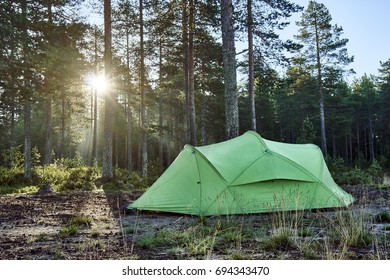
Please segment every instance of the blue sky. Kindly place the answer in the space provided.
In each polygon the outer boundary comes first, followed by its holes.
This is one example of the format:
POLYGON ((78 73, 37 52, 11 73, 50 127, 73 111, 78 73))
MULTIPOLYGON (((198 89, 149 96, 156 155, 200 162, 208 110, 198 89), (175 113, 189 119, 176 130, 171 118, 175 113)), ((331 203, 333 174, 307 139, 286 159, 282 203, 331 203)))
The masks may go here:
MULTIPOLYGON (((354 62, 350 65, 356 72, 355 78, 359 78, 365 74, 369 74, 377 75, 380 65, 380 61, 384 62, 390 59, 390 0, 318 0, 317 2, 322 3, 328 8, 332 17, 332 24, 336 24, 343 27, 344 31, 344 38, 350 39, 347 45, 349 56, 354 55, 354 62)), ((283 34, 292 39, 297 33, 295 22, 300 19, 301 12, 292 17, 290 26, 283 34)), ((309 0, 291 0, 296 3, 306 8, 309 0)))

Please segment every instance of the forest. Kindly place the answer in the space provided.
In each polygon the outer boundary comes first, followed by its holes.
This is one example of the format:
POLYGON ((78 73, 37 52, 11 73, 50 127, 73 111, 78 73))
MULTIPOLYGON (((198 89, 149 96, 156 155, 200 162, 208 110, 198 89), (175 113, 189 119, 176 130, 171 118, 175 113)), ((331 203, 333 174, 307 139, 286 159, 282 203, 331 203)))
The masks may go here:
POLYGON ((320 146, 328 161, 349 167, 366 168, 373 164, 383 170, 389 167, 390 148, 390 60, 378 63, 379 75, 347 79, 354 74, 349 65, 354 59, 348 52, 348 38, 343 38, 343 28, 332 21, 331 13, 323 4, 311 1, 306 9, 286 0, 267 1, 157 0, 138 1, 130 0, 106 1, 56 0, 20 1, 1 1, 0 104, 0 163, 3 169, 23 167, 23 178, 32 178, 35 167, 75 159, 86 165, 103 167, 103 177, 114 178, 114 169, 119 168, 146 176, 155 169, 164 169, 174 160, 185 144, 204 145, 227 140, 250 130, 256 131, 266 139, 290 143, 314 143, 320 146), (279 32, 289 25, 290 16, 298 12, 302 12, 298 25, 299 31, 286 40, 281 39, 279 32), (94 23, 89 15, 92 12, 102 15, 94 23))
MULTIPOLYGON (((43 0, 0 0, 0 259, 175 259, 232 259, 355 259, 374 260, 389 259, 390 208, 390 181, 387 173, 390 167, 390 59, 378 62, 378 75, 357 76, 351 67, 354 57, 348 50, 348 41, 342 27, 332 20, 331 11, 322 3, 310 0, 305 8, 289 0, 43 0), (186 144, 197 147, 217 143, 242 135, 248 131, 255 131, 267 140, 293 144, 314 143, 323 153, 321 172, 329 170, 327 183, 341 190, 331 192, 336 196, 345 191, 350 199, 346 207, 321 209, 303 208, 288 211, 282 206, 265 213, 250 212, 239 215, 194 216, 134 210, 131 206, 175 160, 186 144), (280 36, 298 13, 297 33, 280 36)), ((279 183, 282 191, 287 179, 264 180, 265 184, 279 183)), ((322 185, 322 177, 309 183, 322 185)), ((304 185, 297 178, 289 184, 304 185)), ((318 148, 310 145, 320 155, 318 148)))

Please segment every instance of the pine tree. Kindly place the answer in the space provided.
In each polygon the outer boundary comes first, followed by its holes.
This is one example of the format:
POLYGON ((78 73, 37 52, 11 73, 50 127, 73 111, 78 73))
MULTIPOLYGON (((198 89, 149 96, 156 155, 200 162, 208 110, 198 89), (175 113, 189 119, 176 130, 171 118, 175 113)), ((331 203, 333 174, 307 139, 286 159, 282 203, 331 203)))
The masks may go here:
POLYGON ((321 136, 321 148, 324 154, 327 155, 327 146, 326 135, 325 116, 324 93, 323 79, 325 72, 329 71, 336 68, 340 71, 354 59, 348 56, 346 46, 348 39, 342 39, 343 28, 336 25, 331 25, 332 18, 328 9, 322 4, 315 1, 310 1, 307 8, 303 13, 301 19, 297 24, 300 28, 299 33, 296 37, 303 45, 303 56, 308 69, 315 72, 317 80, 317 89, 319 93, 320 120, 321 136))
POLYGON ((105 36, 104 34, 105 42, 105 77, 108 83, 108 86, 105 93, 105 104, 104 115, 105 119, 104 124, 104 140, 103 163, 103 178, 107 179, 111 179, 114 177, 113 164, 113 105, 114 101, 113 100, 111 84, 112 82, 112 47, 111 42, 112 38, 111 31, 111 0, 104 0, 104 24, 105 36))
POLYGON ((233 138, 239 135, 239 123, 238 100, 237 84, 236 63, 235 35, 234 28, 233 6, 231 0, 221 0, 221 10, 222 32, 223 63, 224 71, 225 100, 226 114, 226 130, 228 139, 233 138))

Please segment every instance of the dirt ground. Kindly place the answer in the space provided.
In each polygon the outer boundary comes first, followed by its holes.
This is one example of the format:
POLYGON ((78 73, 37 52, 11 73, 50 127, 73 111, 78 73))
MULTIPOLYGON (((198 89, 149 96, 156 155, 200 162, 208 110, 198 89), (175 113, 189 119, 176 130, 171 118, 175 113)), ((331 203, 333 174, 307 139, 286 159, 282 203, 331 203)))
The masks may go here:
MULTIPOLYGON (((155 259, 198 258, 194 256, 187 256, 178 250, 165 250, 160 247, 138 245, 137 241, 146 234, 153 235, 165 228, 181 230, 189 224, 200 220, 196 217, 169 214, 143 213, 131 213, 124 210, 126 205, 141 195, 139 192, 131 193, 107 193, 101 192, 85 193, 58 193, 38 194, 0 195, 0 259, 129 259, 133 258, 144 259, 155 259), (71 218, 82 215, 92 218, 89 226, 81 227, 77 233, 64 236, 60 233, 68 225, 71 218)), ((384 210, 390 211, 390 189, 381 189, 359 186, 345 188, 357 199, 353 206, 357 209, 363 209, 374 214, 384 210)), ((249 239, 242 242, 242 250, 253 259, 276 258, 272 252, 264 253, 253 244, 254 240, 249 239)), ((269 214, 250 215, 250 223, 259 224, 269 220, 269 214)), ((361 251, 358 258, 366 258, 365 254, 369 254, 373 251, 372 246, 361 251)), ((211 258, 229 258, 222 252, 214 251, 211 258)), ((285 258, 296 258, 293 252, 285 254, 285 258)), ((390 236, 390 232, 385 234, 388 240, 390 236)), ((326 211, 330 216, 332 211, 326 211)), ((389 249, 386 244, 385 250, 389 249)))

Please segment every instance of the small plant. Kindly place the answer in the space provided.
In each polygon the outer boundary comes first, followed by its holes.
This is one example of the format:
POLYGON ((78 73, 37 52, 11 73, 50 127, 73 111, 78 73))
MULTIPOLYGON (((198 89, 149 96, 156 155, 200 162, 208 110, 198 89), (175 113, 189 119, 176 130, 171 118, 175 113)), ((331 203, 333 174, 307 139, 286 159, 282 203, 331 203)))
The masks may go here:
POLYGON ((40 234, 36 237, 34 241, 37 242, 45 242, 49 240, 48 236, 44 233, 42 233, 40 234))
POLYGON ((158 243, 157 239, 153 236, 149 235, 145 235, 147 236, 144 236, 138 240, 137 245, 138 245, 142 248, 147 249, 153 247, 158 243))
POLYGON ((372 240, 372 236, 368 229, 368 221, 367 223, 368 216, 359 211, 340 211, 336 213, 334 220, 330 223, 336 235, 340 237, 340 245, 347 247, 354 246, 359 246, 371 244, 372 240))
POLYGON ((228 230, 223 233, 222 236, 223 241, 230 243, 241 242, 242 238, 243 238, 242 233, 241 231, 237 230, 228 230))
POLYGON ((61 252, 58 248, 54 253, 53 259, 54 258, 56 260, 64 260, 68 259, 67 255, 62 251, 61 252))
POLYGON ((232 249, 228 249, 226 252, 226 259, 229 260, 242 260, 247 259, 247 258, 243 252, 242 250, 232 249))
POLYGON ((210 235, 206 236, 194 238, 189 242, 185 245, 187 249, 189 254, 194 255, 210 255, 213 249, 214 249, 215 241, 215 236, 211 236, 210 235))
POLYGON ((97 229, 92 229, 91 236, 91 237, 96 238, 100 237, 101 236, 101 232, 97 229))
POLYGON ((61 238, 65 238, 66 237, 75 235, 79 233, 79 229, 76 225, 72 224, 70 225, 69 225, 60 230, 59 233, 61 238))
POLYGON ((84 227, 90 227, 92 223, 92 219, 89 217, 82 215, 78 215, 69 219, 67 226, 62 229, 61 229, 59 233, 61 238, 66 238, 64 237, 72 236, 78 234, 81 228, 84 227))
POLYGON ((384 226, 383 229, 385 231, 390 231, 390 225, 386 225, 388 226, 384 226))
POLYGON ((272 235, 270 239, 269 240, 265 242, 264 247, 265 250, 287 250, 293 248, 295 248, 295 244, 288 231, 281 231, 280 233, 272 235))
POLYGON ((303 237, 309 237, 314 235, 314 230, 309 227, 304 227, 306 228, 302 228, 298 230, 298 236, 303 237))
POLYGON ((69 225, 73 225, 77 227, 91 227, 92 223, 92 219, 90 217, 82 215, 77 215, 73 217, 68 221, 68 222, 69 225))
POLYGON ((380 223, 389 223, 390 221, 390 212, 388 211, 383 211, 375 215, 374 220, 375 222, 380 223))

